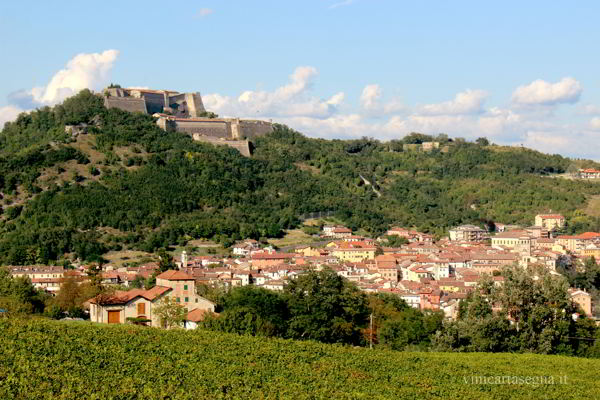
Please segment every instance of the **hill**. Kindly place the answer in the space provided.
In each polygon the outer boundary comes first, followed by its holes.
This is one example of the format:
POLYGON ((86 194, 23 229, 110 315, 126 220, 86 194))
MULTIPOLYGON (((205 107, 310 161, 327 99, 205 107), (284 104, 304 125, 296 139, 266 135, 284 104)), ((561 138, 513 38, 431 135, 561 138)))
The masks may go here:
POLYGON ((483 140, 473 144, 460 139, 412 134, 402 139, 383 143, 369 138, 348 141, 312 139, 281 125, 276 126, 273 133, 256 140, 254 154, 250 159, 231 148, 196 142, 184 134, 159 130, 151 116, 105 108, 101 97, 86 90, 59 105, 20 115, 15 122, 6 124, 0 135, 0 264, 48 263, 67 254, 89 261, 96 260, 109 250, 131 249, 152 252, 159 248, 204 238, 227 245, 240 238, 280 237, 285 229, 298 228, 300 215, 317 211, 333 211, 336 218, 350 227, 376 235, 393 225, 412 226, 441 236, 449 227, 463 223, 483 224, 493 222, 530 224, 535 214, 551 210, 568 216, 569 231, 600 230, 600 218, 589 214, 588 201, 600 194, 600 184, 547 178, 566 171, 573 161, 558 155, 547 155, 527 149, 489 145, 483 140), (414 149, 412 145, 431 140, 438 140, 442 147, 426 152, 414 149), (87 133, 74 136, 64 126, 86 124, 87 133))
POLYGON ((595 398, 600 389, 596 376, 600 361, 556 356, 475 353, 471 354, 398 352, 346 347, 307 342, 249 337, 203 331, 168 331, 132 326, 99 326, 88 323, 0 319, 0 397, 8 399, 127 399, 131 398, 160 399, 319 399, 386 399, 393 398, 446 399, 450 398, 473 399, 570 399, 595 398), (505 382, 532 379, 529 384, 486 384, 473 383, 479 377, 497 377, 505 377, 505 382), (545 384, 530 384, 536 379, 544 379, 545 384))

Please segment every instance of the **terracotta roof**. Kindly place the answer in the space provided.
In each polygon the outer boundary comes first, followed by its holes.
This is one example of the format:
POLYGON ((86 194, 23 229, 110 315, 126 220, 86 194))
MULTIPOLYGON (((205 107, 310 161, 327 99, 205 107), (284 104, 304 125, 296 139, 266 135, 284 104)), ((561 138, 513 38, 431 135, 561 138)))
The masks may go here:
POLYGON ((536 216, 539 217, 543 219, 564 219, 564 216, 563 216, 559 214, 543 214, 536 216))
POLYGON ((181 280, 194 280, 194 278, 184 272, 176 270, 169 270, 164 272, 157 276, 157 279, 162 279, 174 281, 181 280))
POLYGON ((186 321, 198 322, 202 321, 208 315, 218 316, 220 314, 203 309, 197 308, 187 313, 186 321))
POLYGON ((252 259, 258 260, 265 259, 263 260, 276 259, 287 259, 297 257, 297 254, 289 253, 257 253, 253 255, 252 254, 252 259))
POLYGON ((558 239, 589 239, 600 238, 600 233, 590 232, 585 232, 585 233, 578 235, 574 235, 572 236, 568 235, 558 236, 558 239))
POLYGON ((145 293, 141 294, 142 296, 143 297, 151 301, 152 301, 163 294, 171 290, 171 288, 162 286, 154 286, 154 287, 150 289, 145 291, 145 293))

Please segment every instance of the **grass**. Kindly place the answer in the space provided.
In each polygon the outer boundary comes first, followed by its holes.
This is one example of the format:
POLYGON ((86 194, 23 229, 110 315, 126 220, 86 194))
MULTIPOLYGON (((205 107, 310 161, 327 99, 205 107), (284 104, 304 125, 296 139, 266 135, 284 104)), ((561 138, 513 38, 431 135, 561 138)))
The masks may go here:
POLYGON ((38 319, 22 320, 0 320, 0 398, 6 399, 335 399, 593 399, 598 397, 600 386, 597 376, 600 360, 526 354, 449 353, 401 352, 286 340, 257 338, 204 331, 166 331, 129 325, 111 326, 79 322, 61 322, 38 319), (477 382, 475 377, 491 377, 491 383, 477 382), (515 383, 495 384, 496 375, 506 381, 515 383), (546 377, 544 384, 533 384, 540 377, 546 377))
POLYGON ((600 216, 600 195, 595 195, 597 196, 590 196, 589 200, 588 201, 586 209, 584 210, 587 215, 592 216, 600 216))
POLYGON ((306 244, 310 244, 316 240, 312 236, 305 233, 300 229, 293 229, 291 230, 286 230, 283 238, 277 239, 269 239, 268 242, 278 247, 294 246, 299 245, 306 244))

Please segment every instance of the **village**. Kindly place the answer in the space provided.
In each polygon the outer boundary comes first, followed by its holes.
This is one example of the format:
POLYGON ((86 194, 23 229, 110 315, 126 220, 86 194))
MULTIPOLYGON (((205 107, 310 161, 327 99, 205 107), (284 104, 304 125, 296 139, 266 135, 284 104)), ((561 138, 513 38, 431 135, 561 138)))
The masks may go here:
MULTIPOLYGON (((493 279, 495 285, 502 285, 503 279, 500 272, 504 266, 517 265, 523 267, 542 266, 555 276, 560 259, 566 257, 574 261, 600 256, 600 233, 589 232, 572 236, 553 234, 565 226, 565 218, 558 214, 542 214, 535 217, 534 226, 524 227, 495 224, 494 234, 474 225, 464 225, 450 229, 448 237, 435 241, 434 236, 409 229, 393 227, 377 240, 357 235, 342 225, 324 225, 320 234, 320 246, 301 245, 283 253, 252 239, 241 241, 233 246, 229 257, 207 256, 188 256, 185 250, 180 253, 175 268, 157 275, 158 261, 135 266, 115 267, 109 264, 103 266, 100 275, 104 284, 124 289, 116 291, 102 302, 92 299, 86 302, 91 321, 105 323, 124 323, 133 319, 144 321, 152 326, 159 326, 159 321, 151 310, 166 296, 187 309, 185 327, 191 329, 209 312, 214 314, 215 304, 197 294, 196 286, 212 287, 227 290, 236 287, 250 285, 281 292, 289 282, 310 269, 330 268, 366 292, 383 292, 397 295, 415 309, 442 311, 447 319, 456 319, 459 304, 486 274, 493 279), (145 279, 156 275, 156 285, 149 289, 133 288, 134 281, 145 279), (390 240, 395 244, 389 247, 390 240)), ((68 269, 58 266, 21 266, 9 267, 12 276, 28 276, 35 287, 56 295, 67 276, 71 276, 83 281, 87 279, 86 266, 82 265, 75 269, 68 269)), ((594 317, 591 295, 582 289, 570 288, 570 297, 588 317, 594 317)))

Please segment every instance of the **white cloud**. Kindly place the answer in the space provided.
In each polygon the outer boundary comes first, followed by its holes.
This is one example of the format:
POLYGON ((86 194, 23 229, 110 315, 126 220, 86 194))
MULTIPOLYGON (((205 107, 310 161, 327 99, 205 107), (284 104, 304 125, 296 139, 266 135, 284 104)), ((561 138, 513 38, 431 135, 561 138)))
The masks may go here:
POLYGON ((552 83, 537 79, 528 85, 520 86, 513 92, 512 99, 513 103, 528 105, 552 105, 562 103, 574 103, 578 101, 583 90, 582 86, 578 81, 571 77, 567 77, 556 83, 552 83))
POLYGON ((214 10, 209 8, 202 8, 197 11, 196 16, 197 18, 201 18, 205 17, 214 13, 214 10))
POLYGON ((474 90, 468 89, 463 92, 458 93, 453 100, 441 103, 424 105, 420 109, 420 113, 426 115, 449 115, 472 114, 481 113, 483 110, 483 102, 488 98, 488 93, 482 90, 474 90))
POLYGON ((600 117, 595 117, 590 120, 590 125, 591 129, 598 130, 600 130, 600 117))
POLYGON ((379 84, 369 84, 364 87, 360 97, 360 103, 363 109, 371 116, 380 116, 388 114, 398 113, 406 111, 406 107, 398 98, 393 98, 386 102, 381 102, 383 95, 383 91, 379 84))
POLYGON ((8 106, 2 107, 0 109, 0 129, 2 129, 5 123, 9 121, 13 121, 23 110, 15 106, 9 105, 8 106))
POLYGON ((327 99, 323 100, 309 94, 310 89, 318 72, 313 66, 302 66, 295 69, 288 83, 272 91, 245 91, 235 98, 218 94, 203 95, 203 101, 207 109, 228 116, 253 117, 275 117, 306 116, 316 118, 325 118, 335 113, 344 100, 345 96, 343 92, 336 93, 327 99))
POLYGON ((101 89, 103 85, 107 84, 110 72, 119 54, 118 50, 107 50, 101 53, 82 53, 69 60, 65 68, 57 72, 46 86, 18 92, 10 94, 8 100, 26 109, 30 109, 44 105, 52 105, 56 104, 86 88, 94 90, 101 89))
POLYGON ((362 92, 360 99, 362 106, 367 110, 372 110, 379 107, 379 99, 381 98, 382 92, 380 86, 377 84, 370 84, 365 86, 362 92))

